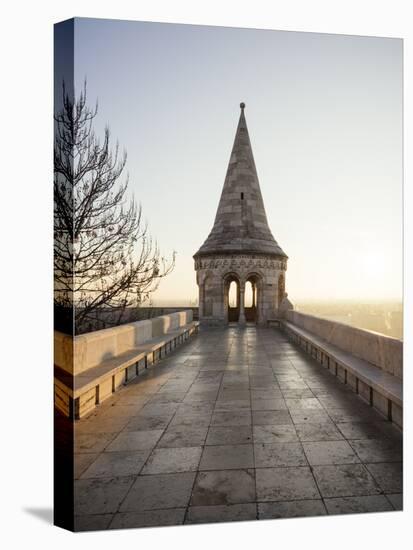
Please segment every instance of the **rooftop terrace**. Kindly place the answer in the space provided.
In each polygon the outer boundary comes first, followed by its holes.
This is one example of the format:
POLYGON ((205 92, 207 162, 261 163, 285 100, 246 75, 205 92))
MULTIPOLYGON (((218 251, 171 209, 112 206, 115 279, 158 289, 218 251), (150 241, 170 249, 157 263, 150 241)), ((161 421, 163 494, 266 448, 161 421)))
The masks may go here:
POLYGON ((294 344, 280 330, 250 327, 243 329, 231 326, 225 329, 201 329, 199 334, 122 388, 75 425, 75 498, 76 530, 84 530, 283 517, 394 510, 402 507, 402 440, 401 431, 339 380, 328 370, 294 344))

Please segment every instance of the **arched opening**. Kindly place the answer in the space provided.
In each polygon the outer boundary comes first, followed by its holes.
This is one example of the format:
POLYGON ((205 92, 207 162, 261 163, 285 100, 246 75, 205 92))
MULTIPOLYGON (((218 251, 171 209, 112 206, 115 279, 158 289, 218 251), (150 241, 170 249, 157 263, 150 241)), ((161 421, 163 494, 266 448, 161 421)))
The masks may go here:
POLYGON ((229 303, 229 307, 234 308, 238 307, 238 291, 237 284, 234 280, 230 282, 229 289, 228 297, 229 303))
POLYGON ((256 323, 258 322, 258 309, 259 289, 259 279, 256 275, 252 275, 247 278, 245 289, 245 297, 244 302, 245 306, 245 317, 247 322, 256 323))
POLYGON ((253 307, 254 301, 254 289, 252 284, 251 281, 247 281, 245 287, 245 299, 244 297, 245 303, 245 308, 249 308, 253 307))
POLYGON ((240 308, 240 287, 238 278, 234 275, 231 274, 226 277, 224 281, 224 306, 226 310, 227 315, 226 315, 228 322, 238 322, 239 318, 240 308))

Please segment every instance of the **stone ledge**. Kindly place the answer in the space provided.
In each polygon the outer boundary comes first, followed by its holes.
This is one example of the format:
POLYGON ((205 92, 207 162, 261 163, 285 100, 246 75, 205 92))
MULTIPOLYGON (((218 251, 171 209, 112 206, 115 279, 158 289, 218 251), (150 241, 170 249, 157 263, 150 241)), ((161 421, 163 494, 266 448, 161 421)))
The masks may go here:
POLYGON ((138 376, 139 368, 145 368, 154 363, 180 344, 187 340, 191 334, 198 331, 199 322, 191 322, 158 338, 154 338, 142 345, 127 351, 118 356, 104 361, 99 365, 91 368, 78 374, 74 375, 55 365, 55 407, 66 416, 76 419, 83 417, 99 404, 109 397, 120 387, 138 376))
POLYGON ((403 341, 375 332, 355 327, 342 323, 292 310, 288 310, 285 314, 285 319, 295 326, 320 338, 327 343, 347 352, 353 356, 365 361, 398 378, 403 379, 403 341))
POLYGON ((114 359, 131 350, 159 338, 166 338, 170 334, 193 321, 193 314, 191 309, 156 317, 146 320, 139 321, 75 336, 60 333, 56 330, 54 335, 55 343, 54 348, 55 364, 71 375, 78 375, 109 360, 114 359))
POLYGON ((284 320, 282 326, 286 333, 302 347, 313 357, 323 365, 332 370, 341 381, 347 384, 366 401, 398 426, 402 427, 403 393, 401 379, 384 371, 378 367, 343 350, 308 331, 284 320))

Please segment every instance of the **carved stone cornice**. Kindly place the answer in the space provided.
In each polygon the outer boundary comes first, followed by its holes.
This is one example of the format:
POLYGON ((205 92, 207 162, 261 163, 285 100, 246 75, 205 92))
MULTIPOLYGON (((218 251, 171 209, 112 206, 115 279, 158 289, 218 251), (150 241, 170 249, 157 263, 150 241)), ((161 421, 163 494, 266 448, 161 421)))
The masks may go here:
POLYGON ((284 258, 276 259, 271 256, 265 257, 267 256, 259 255, 255 256, 234 254, 235 255, 223 255, 200 257, 195 260, 195 270, 211 270, 230 271, 262 269, 277 270, 287 270, 287 260, 284 258))

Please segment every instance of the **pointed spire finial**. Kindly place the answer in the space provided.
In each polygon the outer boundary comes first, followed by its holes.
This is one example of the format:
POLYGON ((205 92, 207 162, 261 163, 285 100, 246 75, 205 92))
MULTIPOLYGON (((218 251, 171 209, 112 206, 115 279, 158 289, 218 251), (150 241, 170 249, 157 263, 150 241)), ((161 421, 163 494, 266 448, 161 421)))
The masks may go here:
POLYGON ((243 102, 241 102, 240 105, 241 110, 244 110, 245 106, 245 103, 243 102))

